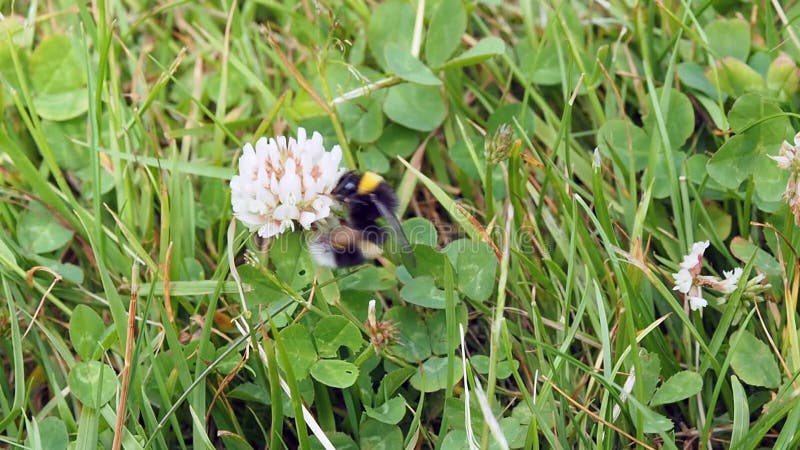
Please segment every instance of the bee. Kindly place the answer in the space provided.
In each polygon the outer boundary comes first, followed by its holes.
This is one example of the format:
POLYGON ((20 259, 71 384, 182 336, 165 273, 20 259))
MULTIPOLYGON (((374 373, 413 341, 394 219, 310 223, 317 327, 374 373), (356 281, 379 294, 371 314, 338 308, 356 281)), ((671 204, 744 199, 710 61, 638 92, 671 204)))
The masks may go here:
POLYGON ((368 239, 363 231, 347 226, 341 225, 328 232, 324 232, 313 239, 310 245, 310 254, 317 263, 322 266, 334 268, 348 267, 362 264, 369 260, 376 259, 382 255, 382 248, 379 244, 368 239))
POLYGON ((382 247, 390 231, 395 241, 399 245, 406 264, 413 265, 413 259, 410 255, 411 246, 403 231, 399 220, 396 215, 398 200, 396 194, 380 175, 370 172, 350 171, 342 175, 332 192, 333 197, 347 209, 347 223, 338 226, 331 231, 317 236, 310 245, 311 254, 318 264, 329 267, 347 267, 361 264, 369 260, 378 258, 382 253, 382 247), (382 217, 389 228, 385 228, 377 222, 382 217))

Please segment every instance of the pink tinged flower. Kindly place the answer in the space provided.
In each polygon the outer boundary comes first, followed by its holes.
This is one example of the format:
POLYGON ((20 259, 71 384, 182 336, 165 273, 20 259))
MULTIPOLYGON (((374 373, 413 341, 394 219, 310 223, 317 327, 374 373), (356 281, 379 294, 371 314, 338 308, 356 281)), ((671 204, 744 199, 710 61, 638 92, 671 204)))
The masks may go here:
POLYGON ((324 148, 322 135, 315 131, 309 139, 304 128, 298 128, 297 139, 283 136, 268 139, 263 137, 258 139, 255 144, 245 144, 239 162, 239 172, 231 179, 232 205, 234 216, 252 231, 257 231, 260 237, 269 238, 295 228, 295 221, 307 230, 314 222, 326 219, 330 214, 331 199, 329 195, 342 173, 340 167, 342 152, 338 145, 328 151, 324 148))
MULTIPOLYGON (((783 196, 787 201, 790 210, 794 216, 796 225, 800 225, 800 169, 798 172, 791 174, 784 193, 783 196)), ((798 160, 798 166, 800 166, 800 160, 798 160)))
POLYGON ((701 287, 697 284, 697 278, 702 269, 702 260, 704 252, 709 246, 709 241, 701 241, 694 243, 691 247, 689 254, 685 255, 680 265, 680 270, 672 275, 674 282, 673 290, 677 290, 687 296, 690 306, 693 311, 700 309, 708 305, 702 297, 701 287))
POLYGON ((704 252, 709 247, 709 241, 700 241, 693 244, 690 250, 690 253, 684 256, 683 260, 680 265, 681 269, 688 270, 694 277, 699 273, 702 267, 702 259, 704 252))
POLYGON ((696 276, 700 273, 702 266, 702 258, 704 251, 709 247, 709 241, 700 241, 693 244, 690 250, 689 254, 685 255, 681 263, 679 272, 672 274, 675 281, 674 290, 678 290, 683 293, 688 292, 688 286, 690 286, 696 276))
POLYGON ((781 155, 777 156, 768 155, 770 158, 777 162, 778 167, 781 169, 788 169, 790 166, 790 160, 786 157, 781 155))
POLYGON ((794 146, 785 141, 782 144, 778 156, 770 156, 777 164, 780 169, 791 169, 794 165, 796 169, 800 168, 800 132, 794 136, 794 146))

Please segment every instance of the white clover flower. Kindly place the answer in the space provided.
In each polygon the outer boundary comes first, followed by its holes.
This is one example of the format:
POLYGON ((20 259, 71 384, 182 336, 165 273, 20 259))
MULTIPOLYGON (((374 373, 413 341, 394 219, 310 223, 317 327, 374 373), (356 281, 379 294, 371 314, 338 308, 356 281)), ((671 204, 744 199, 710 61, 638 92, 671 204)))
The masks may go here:
POLYGON ((784 141, 781 146, 780 151, 778 156, 768 156, 772 159, 777 162, 778 167, 782 169, 791 169, 793 164, 800 165, 800 133, 797 133, 794 138, 794 145, 784 141))
POLYGON ((797 133, 794 138, 794 145, 784 141, 782 145, 778 156, 769 156, 776 161, 779 168, 790 171, 790 176, 783 197, 787 202, 791 211, 794 216, 796 225, 800 225, 800 133, 797 133))
POLYGON ((729 294, 735 291, 743 272, 743 268, 738 267, 731 271, 723 271, 725 278, 721 282, 719 288, 720 292, 724 294, 729 294))
POLYGON ((677 273, 673 273, 674 285, 673 290, 677 290, 687 296, 692 312, 707 306, 707 302, 702 298, 702 294, 697 278, 702 268, 702 258, 705 251, 709 245, 709 241, 700 241, 694 243, 691 248, 689 254, 685 255, 680 265, 680 269, 677 273))
POLYGON ((702 266, 702 258, 704 251, 709 247, 709 241, 700 241, 693 244, 690 250, 689 254, 685 255, 681 263, 679 272, 671 274, 675 281, 675 286, 672 290, 678 290, 686 295, 693 282, 696 275, 698 275, 702 266))
POLYGON ((309 229, 312 223, 327 218, 333 201, 329 195, 344 170, 339 168, 342 156, 341 148, 336 144, 329 152, 324 149, 322 136, 315 131, 309 140, 303 127, 297 130, 297 139, 280 136, 268 139, 263 137, 257 140, 255 147, 249 143, 245 144, 239 162, 239 173, 232 178, 230 183, 234 216, 252 231, 258 231, 258 235, 264 238, 271 238, 289 229, 293 230, 296 221, 305 229, 309 229))
MULTIPOLYGON (((800 170, 790 176, 786 189, 783 196, 787 201, 790 209, 794 216, 796 225, 800 225, 800 170)), ((798 165, 800 165, 800 160, 798 160, 798 165)))
MULTIPOLYGON (((716 304, 723 305, 727 301, 726 297, 737 289, 744 271, 740 266, 728 271, 723 271, 724 278, 708 275, 701 275, 703 254, 709 245, 709 241, 701 241, 693 244, 688 255, 684 256, 678 272, 671 274, 674 281, 673 290, 681 292, 688 303, 691 311, 697 311, 708 306, 708 301, 702 296, 704 288, 722 293, 722 297, 718 298, 716 304)), ((761 281, 765 279, 763 275, 758 275, 745 283, 742 293, 752 299, 755 295, 770 287, 761 285, 761 281)))

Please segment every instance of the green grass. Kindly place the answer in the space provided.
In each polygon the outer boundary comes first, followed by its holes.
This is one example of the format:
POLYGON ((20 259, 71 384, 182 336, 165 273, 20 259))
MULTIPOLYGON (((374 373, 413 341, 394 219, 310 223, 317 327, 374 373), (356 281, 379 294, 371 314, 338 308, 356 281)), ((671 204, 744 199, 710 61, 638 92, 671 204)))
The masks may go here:
POLYGON ((430 448, 796 448, 800 444, 798 299, 800 233, 783 193, 791 174, 769 159, 799 128, 800 3, 792 2, 606 2, 390 1, 86 2, 0 2, 0 106, 0 362, 0 448, 143 448, 430 448), (229 186, 243 145, 262 136, 294 135, 299 127, 322 133, 326 147, 341 145, 344 166, 380 172, 396 190, 417 261, 411 269, 390 251, 382 264, 333 271, 313 265, 300 230, 265 243, 233 219, 229 186), (673 289, 673 276, 694 241, 710 241, 701 263, 707 308, 693 312, 685 295, 673 289), (712 286, 737 266, 744 269, 737 290, 726 294, 712 286), (369 301, 375 300, 376 325, 368 320, 369 301))

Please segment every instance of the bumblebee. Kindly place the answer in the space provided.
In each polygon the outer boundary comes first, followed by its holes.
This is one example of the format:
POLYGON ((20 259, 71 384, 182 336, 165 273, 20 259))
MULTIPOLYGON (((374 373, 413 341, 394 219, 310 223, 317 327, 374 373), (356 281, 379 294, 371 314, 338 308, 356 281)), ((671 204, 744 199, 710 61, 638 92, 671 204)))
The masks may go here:
POLYGON ((347 267, 362 264, 368 260, 375 259, 382 254, 382 247, 390 231, 403 254, 406 264, 413 265, 413 259, 409 258, 411 247, 396 215, 398 200, 394 192, 381 176, 373 172, 365 172, 349 171, 341 177, 332 192, 333 197, 347 209, 347 219, 345 224, 340 225, 330 232, 321 234, 310 245, 311 254, 318 264, 329 267, 347 267), (382 217, 389 227, 385 228, 377 222, 382 217))
POLYGON ((367 239, 362 231, 346 226, 340 225, 330 231, 319 235, 310 243, 310 254, 317 263, 322 266, 334 268, 348 267, 362 264, 369 260, 376 259, 382 255, 382 247, 378 244, 367 239))

